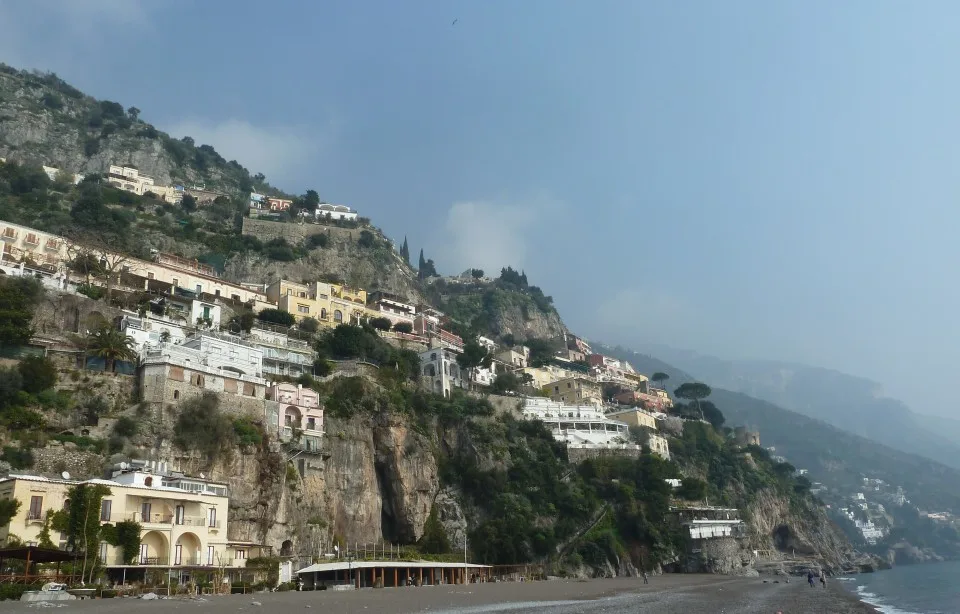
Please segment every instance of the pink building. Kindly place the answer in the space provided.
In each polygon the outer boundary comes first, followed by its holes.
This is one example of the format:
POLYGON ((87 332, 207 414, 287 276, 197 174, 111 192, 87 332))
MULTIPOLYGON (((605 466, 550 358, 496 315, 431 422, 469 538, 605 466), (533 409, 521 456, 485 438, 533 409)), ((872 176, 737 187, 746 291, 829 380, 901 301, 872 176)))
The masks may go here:
POLYGON ((286 436, 291 436, 294 428, 299 429, 307 436, 323 436, 323 410, 319 402, 319 396, 317 392, 309 388, 305 388, 298 384, 284 383, 276 383, 267 390, 268 398, 279 403, 278 416, 279 420, 278 429, 286 436))
POLYGON ((294 202, 291 200, 271 197, 267 197, 267 202, 271 211, 288 211, 294 202))

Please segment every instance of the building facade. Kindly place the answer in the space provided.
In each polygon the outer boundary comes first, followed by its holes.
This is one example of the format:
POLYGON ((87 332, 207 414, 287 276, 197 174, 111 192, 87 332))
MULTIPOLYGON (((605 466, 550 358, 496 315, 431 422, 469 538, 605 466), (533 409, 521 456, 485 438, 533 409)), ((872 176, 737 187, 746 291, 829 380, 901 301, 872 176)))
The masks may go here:
POLYGON ((277 383, 267 389, 267 399, 277 404, 277 416, 276 427, 282 439, 289 440, 296 435, 300 435, 300 440, 308 450, 319 450, 324 431, 324 421, 323 410, 320 404, 319 394, 315 391, 297 384, 285 383, 277 383))
POLYGON ((574 376, 555 381, 547 385, 543 390, 553 401, 569 404, 590 404, 598 406, 602 405, 602 390, 599 383, 590 378, 582 376, 574 376))
POLYGON ((565 442, 569 445, 584 445, 602 447, 632 448, 639 452, 640 446, 629 443, 629 425, 624 422, 613 420, 593 405, 573 405, 537 397, 526 397, 522 408, 523 416, 527 419, 535 419, 544 422, 558 441, 565 442))
POLYGON ((421 365, 421 382, 426 389, 436 394, 449 398, 453 389, 468 387, 467 376, 462 371, 456 360, 457 352, 450 348, 444 347, 435 347, 419 353, 421 365))
MULTIPOLYGON (((14 474, 0 480, 0 499, 18 499, 22 505, 8 525, 0 528, 0 539, 5 545, 13 535, 30 546, 39 543, 47 513, 62 509, 69 498, 69 491, 78 485, 107 487, 110 493, 104 496, 99 512, 102 525, 128 520, 139 522, 142 528, 140 549, 133 561, 124 561, 120 550, 102 541, 99 552, 94 553, 106 567, 218 567, 243 568, 247 559, 259 554, 261 547, 249 542, 237 542, 226 539, 229 509, 227 492, 225 484, 192 478, 160 469, 141 466, 135 469, 117 468, 111 478, 80 481, 14 474)), ((66 535, 54 533, 50 536, 59 540, 61 548, 66 545, 66 535)))

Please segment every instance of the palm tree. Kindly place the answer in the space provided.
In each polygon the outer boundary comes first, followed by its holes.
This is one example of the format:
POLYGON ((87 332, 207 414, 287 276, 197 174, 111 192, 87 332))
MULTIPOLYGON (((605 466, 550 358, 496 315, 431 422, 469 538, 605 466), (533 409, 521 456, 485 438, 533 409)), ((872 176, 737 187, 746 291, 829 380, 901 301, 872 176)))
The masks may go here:
POLYGON ((120 360, 133 360, 137 354, 133 348, 134 340, 121 331, 111 327, 102 327, 87 338, 87 350, 88 354, 105 359, 105 369, 112 372, 115 361, 120 360))

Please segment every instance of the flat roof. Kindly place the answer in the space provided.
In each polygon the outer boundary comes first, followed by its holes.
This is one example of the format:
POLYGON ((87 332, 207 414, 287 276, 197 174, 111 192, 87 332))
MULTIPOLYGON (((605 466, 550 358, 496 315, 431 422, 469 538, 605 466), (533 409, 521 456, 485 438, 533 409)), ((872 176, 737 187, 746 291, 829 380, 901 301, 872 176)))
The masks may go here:
POLYGON ((296 574, 307 573, 337 571, 353 569, 386 568, 455 568, 488 569, 492 566, 468 563, 458 563, 427 561, 340 561, 332 563, 317 563, 297 571, 296 574))

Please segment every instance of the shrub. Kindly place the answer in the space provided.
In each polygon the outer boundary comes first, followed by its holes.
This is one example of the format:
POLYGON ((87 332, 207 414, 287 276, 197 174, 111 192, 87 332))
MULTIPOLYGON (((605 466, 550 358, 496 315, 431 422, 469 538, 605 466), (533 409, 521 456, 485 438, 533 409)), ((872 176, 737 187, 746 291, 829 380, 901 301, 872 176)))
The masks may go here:
POLYGON ((257 319, 264 322, 272 323, 284 326, 293 326, 296 322, 295 316, 285 311, 271 308, 272 309, 264 309, 257 314, 257 319))
POLYGON ((13 601, 19 601, 24 592, 31 590, 37 590, 37 587, 21 584, 9 584, 5 583, 0 585, 0 601, 10 600, 13 601))
POLYGON ((413 330, 413 325, 408 322, 399 322, 393 325, 393 330, 400 333, 412 334, 413 330))
POLYGON ((2 455, 0 455, 0 460, 4 461, 10 464, 13 469, 27 469, 32 467, 34 463, 32 451, 28 448, 22 448, 11 446, 4 446, 2 455))
POLYGON ((358 241, 358 245, 362 248, 369 248, 374 247, 376 243, 376 239, 373 233, 367 230, 362 230, 359 237, 358 241))
POLYGON ((375 317, 368 320, 369 325, 378 330, 387 331, 391 330, 392 324, 391 320, 385 317, 375 317))
POLYGON ((28 409, 14 406, 6 409, 0 415, 0 422, 12 431, 21 430, 36 429, 42 427, 44 423, 43 417, 35 411, 28 409))
POLYGON ((308 249, 325 248, 329 246, 329 236, 325 233, 320 233, 309 236, 306 241, 306 246, 308 249))
POLYGON ((308 318, 304 318, 298 322, 298 328, 306 332, 315 333, 319 330, 320 326, 319 322, 315 318, 311 317, 306 317, 308 318))
POLYGON ((263 440, 263 434, 259 426, 254 423, 247 417, 241 417, 233 421, 233 430, 240 448, 245 449, 259 446, 263 440))
POLYGON ((138 422, 127 416, 122 416, 115 422, 113 429, 113 434, 122 437, 130 438, 136 435, 138 431, 138 422))
POLYGON ((99 300, 104 296, 105 292, 102 288, 85 283, 77 285, 77 292, 95 300, 99 300))
POLYGON ((201 397, 190 399, 181 404, 181 410, 174 427, 173 443, 182 450, 200 452, 211 460, 224 456, 229 456, 236 443, 236 436, 232 421, 220 411, 218 398, 213 393, 206 393, 201 397))

